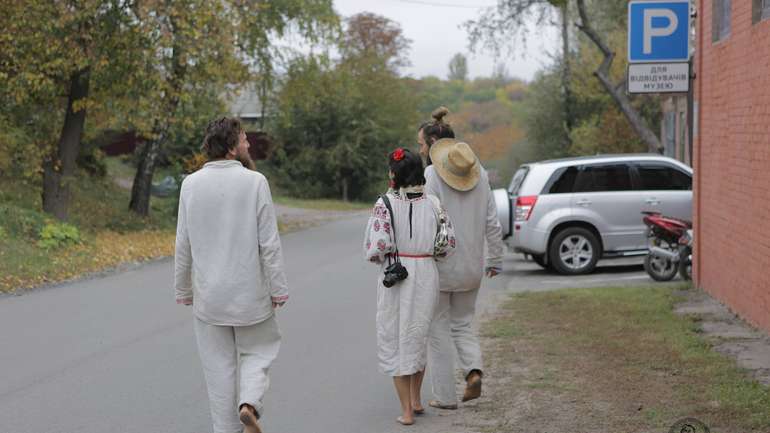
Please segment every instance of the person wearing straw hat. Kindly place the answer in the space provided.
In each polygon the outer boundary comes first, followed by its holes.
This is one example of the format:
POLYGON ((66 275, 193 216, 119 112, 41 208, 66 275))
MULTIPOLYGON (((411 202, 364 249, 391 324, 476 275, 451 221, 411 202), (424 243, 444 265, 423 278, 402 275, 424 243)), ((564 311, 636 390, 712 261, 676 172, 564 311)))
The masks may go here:
POLYGON ((432 143, 429 149, 431 164, 425 171, 426 184, 425 191, 439 198, 453 224, 457 244, 455 254, 443 262, 438 264, 440 293, 429 335, 429 369, 433 392, 436 399, 428 402, 430 406, 442 409, 457 409, 457 396, 455 390, 455 349, 466 383, 463 402, 475 399, 481 396, 483 371, 481 350, 478 338, 471 326, 475 313, 475 305, 484 272, 490 278, 501 272, 503 251, 502 230, 498 217, 487 174, 469 145, 453 138, 443 138, 432 143), (485 241, 487 251, 485 264, 485 241))

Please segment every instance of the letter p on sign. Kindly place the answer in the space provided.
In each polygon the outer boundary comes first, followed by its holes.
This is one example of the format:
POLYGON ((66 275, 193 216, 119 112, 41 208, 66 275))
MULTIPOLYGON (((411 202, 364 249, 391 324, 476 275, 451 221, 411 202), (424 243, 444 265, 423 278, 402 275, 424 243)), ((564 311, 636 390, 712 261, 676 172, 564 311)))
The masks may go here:
POLYGON ((629 3, 628 36, 628 54, 630 63, 659 62, 685 62, 689 60, 690 26, 690 19, 689 12, 690 4, 689 0, 670 0, 666 1, 644 0, 633 0, 629 3))
POLYGON ((672 35, 678 26, 678 19, 675 13, 669 9, 644 9, 643 47, 643 54, 652 54, 652 37, 663 37, 672 35), (653 18, 666 18, 668 21, 668 26, 664 27, 653 27, 653 18))

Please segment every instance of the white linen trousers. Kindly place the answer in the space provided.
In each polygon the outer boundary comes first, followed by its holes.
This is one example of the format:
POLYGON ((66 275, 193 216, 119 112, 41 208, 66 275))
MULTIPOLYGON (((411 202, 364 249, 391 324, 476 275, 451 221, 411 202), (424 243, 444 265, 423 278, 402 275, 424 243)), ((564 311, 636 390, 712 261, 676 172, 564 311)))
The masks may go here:
POLYGON ((479 342, 472 327, 472 322, 475 314, 476 302, 479 289, 462 292, 440 292, 438 304, 436 308, 429 336, 429 373, 434 396, 441 404, 450 405, 457 403, 456 387, 454 378, 455 370, 455 357, 459 362, 459 366, 463 373, 464 378, 473 370, 483 370, 482 361, 482 354, 479 342))
POLYGON ((196 338, 208 393, 214 433, 242 433, 243 426, 239 419, 239 409, 242 404, 249 404, 255 408, 260 417, 262 413, 262 399, 269 386, 268 369, 279 353, 281 337, 274 315, 266 320, 250 326, 229 326, 211 325, 194 317, 196 338))

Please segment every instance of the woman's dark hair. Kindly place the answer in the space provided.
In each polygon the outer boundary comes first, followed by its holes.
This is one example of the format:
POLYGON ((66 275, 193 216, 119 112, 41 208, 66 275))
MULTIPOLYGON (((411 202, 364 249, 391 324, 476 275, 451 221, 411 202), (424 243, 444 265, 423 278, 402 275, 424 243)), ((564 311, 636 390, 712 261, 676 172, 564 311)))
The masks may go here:
POLYGON ((205 136, 202 148, 210 159, 220 159, 225 157, 230 150, 235 148, 239 144, 240 134, 243 129, 240 120, 237 118, 222 117, 209 123, 206 129, 205 136))
POLYGON ((449 124, 443 121, 443 118, 450 112, 444 105, 432 111, 432 116, 433 120, 423 123, 418 130, 423 132, 423 136, 429 147, 436 141, 443 138, 455 138, 454 132, 449 124))
POLYGON ((389 158, 389 168, 394 173, 393 184, 393 189, 398 189, 402 187, 417 186, 424 185, 426 181, 424 177, 424 169, 422 160, 418 154, 414 153, 408 149, 399 148, 390 153, 389 158))

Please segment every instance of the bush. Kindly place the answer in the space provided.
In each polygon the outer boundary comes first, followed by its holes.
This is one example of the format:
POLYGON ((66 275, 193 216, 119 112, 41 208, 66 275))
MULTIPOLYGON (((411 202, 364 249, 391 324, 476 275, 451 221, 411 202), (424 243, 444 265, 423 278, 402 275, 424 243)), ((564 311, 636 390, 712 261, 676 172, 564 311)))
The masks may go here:
POLYGON ((0 204, 0 221, 2 221, 4 228, 10 234, 17 236, 24 236, 35 239, 44 225, 46 217, 42 214, 38 212, 10 204, 0 204))
POLYGON ((48 223, 40 230, 39 237, 38 246, 47 249, 52 249, 79 243, 81 239, 79 230, 75 226, 64 223, 48 223))
POLYGON ((86 171, 89 175, 100 178, 104 178, 107 173, 107 167, 104 152, 97 148, 91 148, 79 153, 77 161, 77 166, 86 171))
POLYGON ((205 163, 209 161, 206 155, 200 152, 196 152, 194 153, 182 158, 181 162, 183 170, 185 174, 190 174, 195 172, 202 168, 205 163))

